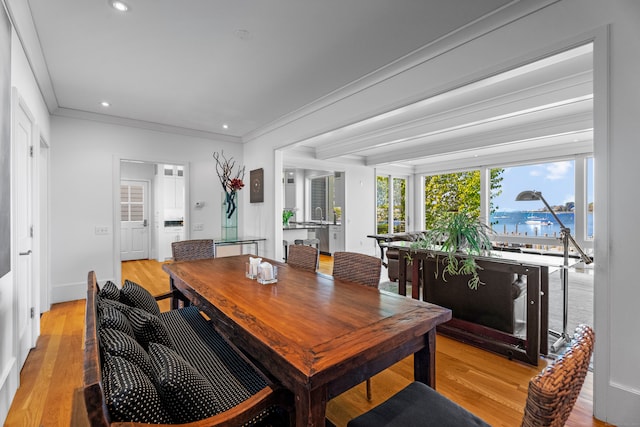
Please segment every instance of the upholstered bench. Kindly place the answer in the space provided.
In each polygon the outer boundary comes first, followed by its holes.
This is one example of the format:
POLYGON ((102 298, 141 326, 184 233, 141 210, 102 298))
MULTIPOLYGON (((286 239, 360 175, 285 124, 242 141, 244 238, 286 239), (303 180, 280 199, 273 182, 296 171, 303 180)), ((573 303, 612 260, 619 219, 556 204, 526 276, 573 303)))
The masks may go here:
POLYGON ((139 426, 158 423, 197 426, 236 426, 269 424, 275 419, 287 421, 292 403, 291 394, 275 385, 234 346, 216 331, 194 305, 161 313, 155 300, 145 289, 128 280, 121 289, 109 281, 99 291, 95 275, 92 271, 88 280, 84 361, 84 397, 90 424, 94 426, 114 426, 118 425, 139 426))

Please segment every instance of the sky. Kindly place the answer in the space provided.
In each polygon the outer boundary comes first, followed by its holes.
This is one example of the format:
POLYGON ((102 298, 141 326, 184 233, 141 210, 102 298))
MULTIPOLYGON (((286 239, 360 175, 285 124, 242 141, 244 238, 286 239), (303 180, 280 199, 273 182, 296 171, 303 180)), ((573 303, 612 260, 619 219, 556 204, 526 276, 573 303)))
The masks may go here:
MULTIPOLYGON (((542 201, 515 201, 516 196, 522 191, 527 190, 540 191, 547 202, 552 206, 573 202, 575 189, 574 180, 574 161, 563 161, 549 163, 505 168, 502 177, 502 194, 494 200, 494 205, 498 211, 531 210, 538 210, 544 207, 542 201)), ((592 174, 593 168, 592 159, 589 159, 588 169, 589 173, 588 181, 592 183, 592 174)), ((588 185, 588 201, 593 201, 593 185, 588 185)))

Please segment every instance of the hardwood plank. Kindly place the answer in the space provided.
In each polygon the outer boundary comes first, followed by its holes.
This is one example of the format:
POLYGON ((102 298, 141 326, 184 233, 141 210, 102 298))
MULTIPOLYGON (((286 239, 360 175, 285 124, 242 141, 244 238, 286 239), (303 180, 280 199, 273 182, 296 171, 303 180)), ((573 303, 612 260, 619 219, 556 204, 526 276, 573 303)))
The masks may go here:
MULTIPOLYGON (((10 409, 5 426, 70 426, 74 390, 82 386, 82 352, 81 341, 84 319, 84 300, 55 304, 41 318, 41 334, 35 347, 30 353, 21 373, 21 384, 10 409)), ((541 369, 518 362, 510 361, 502 357, 461 343, 439 335, 436 340, 436 382, 437 390, 497 427, 519 425, 522 415, 529 379, 541 369)), ((327 407, 327 416, 338 427, 345 426, 348 420, 367 410, 389 397, 409 382, 413 376, 413 362, 409 357, 372 378, 373 402, 366 401, 364 382, 331 400, 327 407)), ((139 283, 156 295, 168 291, 168 276, 161 270, 162 263, 151 260, 123 262, 123 277, 139 283)), ((589 373, 566 427, 605 427, 611 425, 592 418, 593 374, 589 373)), ((331 257, 321 255, 319 271, 329 275, 332 271, 331 257)))

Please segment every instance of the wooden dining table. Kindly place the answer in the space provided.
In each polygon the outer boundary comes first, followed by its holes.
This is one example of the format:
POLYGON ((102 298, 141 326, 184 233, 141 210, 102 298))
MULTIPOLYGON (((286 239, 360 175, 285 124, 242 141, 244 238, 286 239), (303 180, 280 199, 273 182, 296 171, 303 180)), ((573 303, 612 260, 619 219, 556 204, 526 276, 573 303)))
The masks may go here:
POLYGON ((296 426, 324 426, 326 406, 329 399, 349 389, 408 356, 414 355, 414 378, 435 388, 435 326, 451 319, 451 310, 439 306, 343 280, 335 280, 330 276, 295 268, 282 263, 263 259, 278 267, 278 283, 264 285, 245 277, 245 265, 249 260, 248 254, 228 257, 165 264, 162 269, 169 274, 171 288, 178 291, 211 318, 216 328, 236 345, 255 359, 279 382, 294 393, 296 426))

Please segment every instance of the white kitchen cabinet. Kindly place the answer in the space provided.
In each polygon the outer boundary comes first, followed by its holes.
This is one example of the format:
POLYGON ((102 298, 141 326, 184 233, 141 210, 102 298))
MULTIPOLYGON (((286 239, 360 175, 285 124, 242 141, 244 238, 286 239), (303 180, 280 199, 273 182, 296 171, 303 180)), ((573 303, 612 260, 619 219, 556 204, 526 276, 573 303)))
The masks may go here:
POLYGON ((160 253, 158 259, 161 262, 172 258, 171 243, 184 240, 184 227, 164 227, 163 231, 160 234, 159 238, 160 242, 160 253))
POLYGON ((164 209, 183 209, 184 207, 185 185, 183 171, 183 166, 167 165, 163 165, 163 172, 162 181, 164 200, 164 209))
POLYGON ((158 167, 156 174, 155 195, 156 213, 158 228, 156 243, 157 250, 156 254, 158 261, 164 261, 172 258, 171 246, 171 242, 184 240, 185 236, 184 222, 185 212, 185 189, 184 170, 183 166, 164 164, 158 167))
POLYGON ((333 254, 338 251, 344 251, 345 249, 344 229, 342 225, 329 225, 329 253, 333 254))

